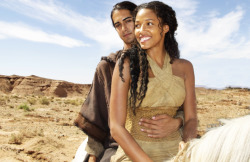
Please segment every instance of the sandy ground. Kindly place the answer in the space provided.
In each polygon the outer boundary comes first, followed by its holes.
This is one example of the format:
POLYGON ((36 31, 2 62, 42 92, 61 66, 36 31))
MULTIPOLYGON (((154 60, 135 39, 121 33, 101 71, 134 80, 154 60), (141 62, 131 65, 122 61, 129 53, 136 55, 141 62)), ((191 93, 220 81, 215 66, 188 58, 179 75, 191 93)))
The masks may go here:
MULTIPOLYGON (((77 149, 86 136, 83 132, 73 125, 73 122, 77 115, 84 100, 84 97, 80 98, 64 98, 31 96, 3 95, 0 95, 0 119, 0 161, 66 161, 72 161, 73 158, 77 149)), ((198 128, 198 132, 201 136, 210 128, 219 125, 218 119, 223 118, 233 118, 245 115, 250 113, 250 89, 236 89, 216 90, 200 88, 196 88, 197 102, 197 108, 199 124, 198 128)))

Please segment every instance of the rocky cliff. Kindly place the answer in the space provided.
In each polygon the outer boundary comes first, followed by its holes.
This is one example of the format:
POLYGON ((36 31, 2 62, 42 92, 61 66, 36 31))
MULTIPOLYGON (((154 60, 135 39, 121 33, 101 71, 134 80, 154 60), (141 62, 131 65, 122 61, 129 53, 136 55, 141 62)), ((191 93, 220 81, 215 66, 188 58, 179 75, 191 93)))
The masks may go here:
POLYGON ((59 80, 55 80, 39 77, 34 75, 25 77, 23 76, 19 76, 15 75, 9 76, 0 75, 0 93, 8 94, 25 95, 34 95, 47 96, 66 97, 81 96, 85 96, 88 91, 91 85, 87 84, 77 84, 59 80))

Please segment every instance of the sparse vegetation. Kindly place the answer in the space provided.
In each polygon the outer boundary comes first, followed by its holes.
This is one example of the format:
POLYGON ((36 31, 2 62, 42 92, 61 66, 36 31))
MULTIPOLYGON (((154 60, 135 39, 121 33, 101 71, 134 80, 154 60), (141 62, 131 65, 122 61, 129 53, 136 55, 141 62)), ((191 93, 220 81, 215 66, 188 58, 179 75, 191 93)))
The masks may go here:
POLYGON ((40 99, 40 103, 43 105, 49 105, 50 103, 49 99, 48 99, 45 97, 44 97, 40 99))
POLYGON ((68 99, 64 101, 64 104, 68 105, 66 104, 68 104, 76 106, 82 105, 83 101, 82 99, 73 99, 75 100, 71 99, 68 99))
POLYGON ((70 104, 76 106, 80 105, 78 104, 80 103, 76 100, 67 100, 63 102, 66 104, 70 104))
POLYGON ((34 109, 31 109, 27 104, 23 104, 19 106, 19 109, 22 109, 26 111, 32 111, 34 109))
MULTIPOLYGON (((76 151, 71 151, 78 148, 84 138, 86 137, 83 131, 73 125, 73 121, 77 116, 84 101, 84 96, 74 96, 65 98, 38 95, 32 94, 25 96, 17 95, 13 98, 14 95, 8 95, 2 94, 0 98, 4 100, 7 104, 0 105, 2 122, 0 128, 2 134, 3 140, 0 140, 0 143, 2 150, 0 148, 0 153, 6 157, 11 157, 17 153, 15 158, 20 156, 20 161, 30 161, 27 158, 33 157, 33 161, 71 161, 76 151), (36 111, 27 111, 25 107, 31 110, 35 108, 36 111), (47 101, 49 106, 45 106, 47 101), (20 111, 15 111, 20 107, 20 111), (21 105, 27 105, 22 108, 21 105)), ((249 92, 241 89, 227 89, 221 90, 200 88, 195 90, 198 103, 197 108, 199 124, 198 129, 198 134, 202 136, 209 128, 216 126, 219 118, 233 118, 239 116, 245 115, 250 113, 250 97, 249 92)))
POLYGON ((0 105, 6 105, 6 100, 4 98, 0 98, 0 105))
POLYGON ((43 129, 37 129, 33 130, 22 130, 20 134, 21 135, 23 136, 21 137, 32 138, 36 136, 40 136, 43 137, 44 136, 44 132, 43 129))
POLYGON ((37 101, 35 98, 30 98, 26 101, 31 105, 35 105, 37 101))
POLYGON ((250 88, 240 87, 235 87, 229 86, 224 89, 229 90, 227 89, 231 90, 234 89, 238 89, 243 90, 250 91, 250 88))
POLYGON ((20 97, 16 95, 12 95, 12 98, 15 99, 19 99, 20 97))
POLYGON ((11 144, 15 144, 19 145, 22 144, 23 139, 23 135, 21 134, 11 134, 11 136, 8 143, 11 144))

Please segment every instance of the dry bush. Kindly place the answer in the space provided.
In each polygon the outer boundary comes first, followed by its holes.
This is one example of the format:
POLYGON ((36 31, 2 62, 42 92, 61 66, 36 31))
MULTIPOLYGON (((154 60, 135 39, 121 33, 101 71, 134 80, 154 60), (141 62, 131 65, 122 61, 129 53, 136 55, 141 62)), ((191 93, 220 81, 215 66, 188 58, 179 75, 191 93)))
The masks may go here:
POLYGON ((51 138, 47 138, 46 141, 48 143, 55 148, 60 149, 64 147, 65 147, 65 145, 56 140, 55 140, 51 138))
POLYGON ((20 134, 22 134, 22 136, 28 138, 32 138, 36 136, 40 136, 43 137, 44 136, 44 132, 43 129, 36 130, 38 129, 32 130, 27 129, 29 130, 24 129, 26 130, 22 130, 20 134))
POLYGON ((31 105, 35 105, 37 101, 35 98, 30 98, 26 101, 31 105))
POLYGON ((11 134, 11 136, 8 143, 11 144, 15 144, 19 145, 22 144, 23 138, 24 138, 22 134, 11 134))
POLYGON ((80 103, 76 100, 72 100, 68 99, 69 100, 65 100, 64 103, 66 104, 70 104, 76 106, 80 105, 78 104, 80 103))
POLYGON ((45 105, 49 105, 50 103, 49 99, 45 97, 44 97, 40 99, 40 104, 45 105))
POLYGON ((16 95, 12 95, 11 98, 16 99, 20 99, 20 97, 16 95))
POLYGON ((1 97, 0 100, 0 106, 6 105, 6 99, 5 99, 1 97))
POLYGON ((21 105, 17 108, 22 109, 25 111, 33 111, 35 109, 30 108, 27 104, 23 104, 21 105))

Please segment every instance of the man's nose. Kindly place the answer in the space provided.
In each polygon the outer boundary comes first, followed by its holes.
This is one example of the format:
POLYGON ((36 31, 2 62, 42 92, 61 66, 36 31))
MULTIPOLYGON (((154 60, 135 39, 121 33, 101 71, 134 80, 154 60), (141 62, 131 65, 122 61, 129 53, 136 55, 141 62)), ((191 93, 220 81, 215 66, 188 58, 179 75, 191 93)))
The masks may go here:
POLYGON ((127 27, 124 23, 122 26, 122 31, 127 31, 128 28, 127 27))

